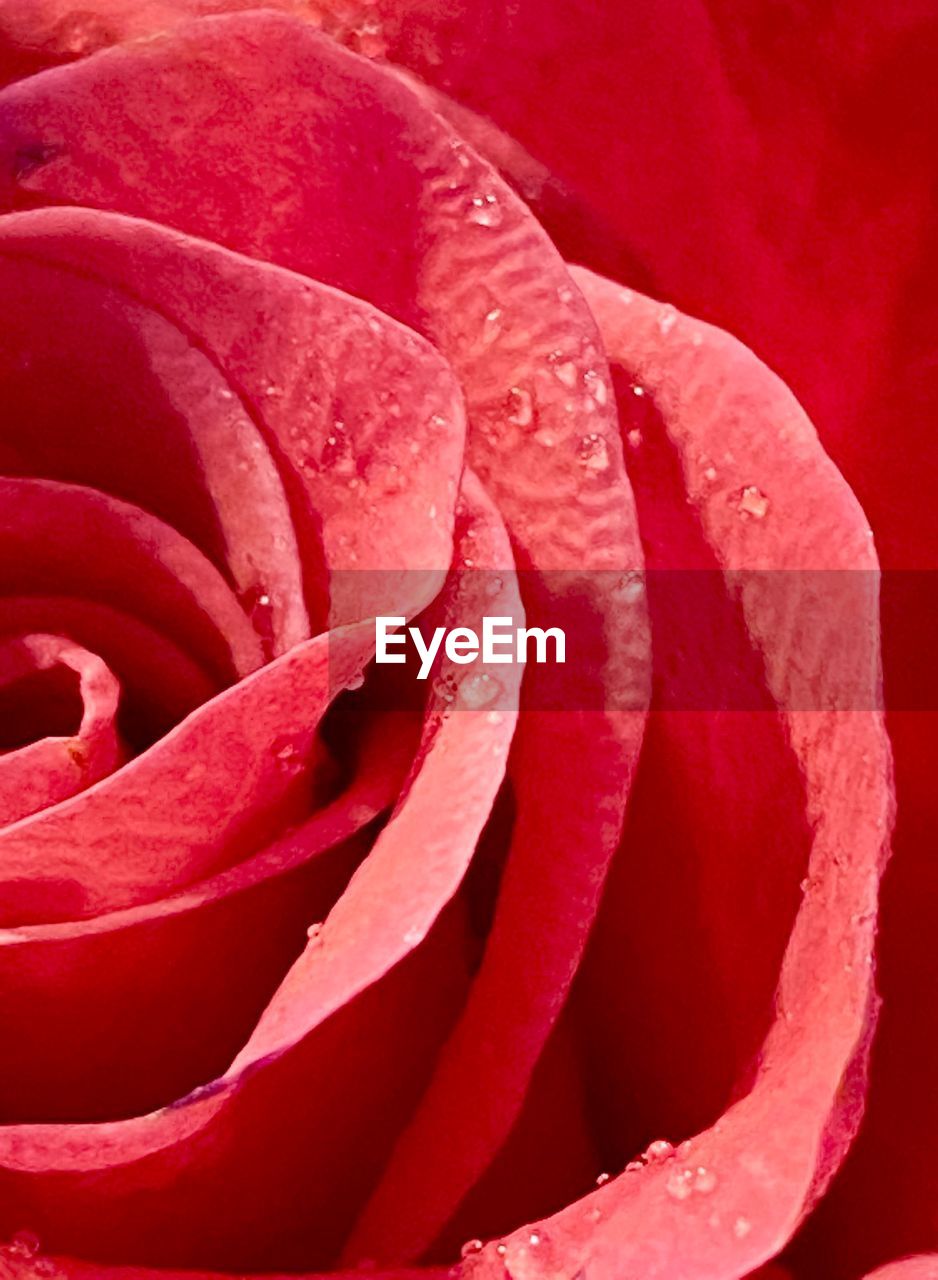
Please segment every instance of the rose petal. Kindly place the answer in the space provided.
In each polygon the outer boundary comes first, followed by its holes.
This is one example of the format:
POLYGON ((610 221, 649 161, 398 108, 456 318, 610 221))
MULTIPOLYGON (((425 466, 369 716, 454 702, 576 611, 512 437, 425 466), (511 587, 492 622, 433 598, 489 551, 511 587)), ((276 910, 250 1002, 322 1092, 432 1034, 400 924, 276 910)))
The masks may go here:
POLYGON ((382 719, 366 733, 350 784, 292 832, 228 870, 160 901, 74 923, 26 926, 0 933, 0 1017, 6 1030, 6 1051, 0 1064, 0 1113, 5 1121, 110 1119, 144 1112, 183 1095, 225 1069, 250 1032, 276 984, 305 945, 310 922, 326 916, 368 846, 353 837, 393 804, 412 756, 411 734, 382 719))
MULTIPOLYGON (((8 1125, 0 1129, 2 1222, 11 1226, 23 1212, 49 1244, 92 1257, 134 1256, 166 1262, 239 1259, 324 1254, 337 1246, 365 1186, 375 1177, 394 1134, 415 1100, 441 1035, 451 1022, 463 977, 454 960, 452 930, 457 917, 439 917, 458 888, 501 780, 516 716, 518 669, 505 668, 503 711, 450 710, 438 683, 412 777, 391 820, 340 900, 278 991, 240 1055, 224 1077, 171 1108, 115 1125, 8 1125), (107 1227, 89 1208, 104 1197, 108 1203, 107 1227), (274 1141, 279 1155, 273 1167, 259 1156, 274 1141), (375 1053, 381 1053, 381 1071, 372 1070, 375 1053), (347 1069, 335 1074, 336 1053, 347 1069)), ((480 569, 499 573, 502 592, 493 598, 490 573, 456 574, 447 616, 471 619, 490 607, 510 616, 520 614, 509 544, 492 506, 470 476, 465 487, 462 552, 472 547, 480 569)))
MULTIPOLYGON (((539 570, 583 571, 568 600, 555 602, 555 623, 589 633, 598 650, 593 705, 604 705, 603 679, 621 690, 643 686, 640 607, 609 604, 604 586, 590 571, 636 569, 641 557, 603 357, 592 320, 551 245, 519 201, 419 98, 395 76, 348 55, 297 21, 266 13, 189 24, 153 42, 116 49, 9 89, 3 97, 9 199, 14 203, 79 201, 152 217, 356 292, 431 337, 453 365, 466 396, 471 422, 470 460, 489 487, 527 564, 539 570), (105 159, 117 117, 139 122, 116 171, 105 159), (598 439, 607 465, 589 470, 576 464, 586 437, 598 439), (215 127, 237 98, 251 114, 252 129, 215 127)), ((490 1160, 519 1113, 528 1080, 564 1002, 616 840, 641 733, 642 717, 562 716, 525 727, 517 748, 517 837, 483 974, 418 1133, 426 1186, 413 1184, 413 1216, 397 1218, 395 1230, 412 1224, 412 1248, 428 1243, 490 1160), (474 1090, 474 1124, 466 1126, 460 1164, 443 1161, 445 1142, 430 1118, 455 1087, 474 1090), (526 944, 530 932, 553 929, 550 954, 526 944), (491 987, 499 989, 498 1023, 492 1021, 491 987)), ((561 668, 532 677, 530 698, 567 707, 582 695, 561 668)), ((546 610, 535 586, 526 605, 535 624, 546 610)))
MULTIPOLYGON (((492 1247, 478 1262, 478 1274, 532 1277, 580 1267, 600 1277, 632 1270, 644 1276, 736 1277, 774 1255, 831 1176, 859 1119, 863 1099, 849 1084, 867 1052, 872 998, 870 959, 876 892, 890 814, 888 751, 881 716, 873 710, 829 711, 792 708, 789 698, 798 670, 790 661, 789 631, 776 596, 755 590, 744 577, 738 598, 752 641, 764 658, 767 688, 782 710, 783 722, 804 775, 806 812, 813 831, 808 887, 782 964, 775 1016, 749 1090, 710 1128, 672 1152, 652 1149, 640 1171, 629 1172, 545 1222, 512 1234, 499 1256, 492 1247)), ((875 564, 862 513, 817 444, 813 431, 787 391, 734 340, 584 272, 575 273, 597 316, 626 397, 637 384, 653 398, 663 418, 704 536, 724 568, 861 570, 868 579, 875 564), (746 520, 708 485, 701 456, 719 452, 728 471, 724 484, 757 485, 772 501, 772 518, 746 520)), ((867 664, 868 708, 875 706, 877 667, 875 593, 869 593, 867 612, 858 619, 835 594, 822 616, 836 660, 825 670, 826 652, 813 657, 819 698, 838 692, 856 663, 867 664)), ((800 609, 812 608, 808 591, 800 609)))
POLYGON ((868 1274, 866 1280, 934 1280, 938 1273, 938 1254, 923 1255, 916 1257, 911 1257, 887 1264, 868 1274))
POLYGON ((36 479, 2 478, 0 482, 0 590, 5 596, 29 593, 38 595, 69 594, 132 610, 158 630, 169 632, 199 662, 231 680, 256 670, 264 659, 259 641, 223 576, 180 534, 143 510, 88 488, 36 479))
POLYGON ((301 810, 308 788, 306 770, 313 756, 317 726, 330 701, 368 661, 373 647, 373 626, 364 624, 345 633, 331 633, 302 644, 205 705, 141 756, 91 790, 0 831, 0 893, 6 925, 75 918, 151 899, 240 859, 301 810))
POLYGON ((6 219, 0 225, 4 250, 16 258, 41 257, 43 264, 78 271, 164 316, 216 365, 277 460, 301 550, 307 593, 324 613, 329 585, 341 595, 331 601, 333 626, 393 608, 413 613, 432 597, 450 557, 454 487, 463 448, 463 411, 458 387, 439 355, 418 337, 358 301, 285 272, 143 222, 84 210, 57 209, 6 219), (330 585, 321 580, 323 572, 341 575, 330 585), (363 507, 375 518, 360 519, 363 507), (211 280, 211 306, 205 293, 211 280))
POLYGON ((272 600, 264 636, 276 655, 309 636, 309 623, 303 607, 302 574, 287 500, 273 460, 263 438, 217 368, 176 325, 105 281, 28 258, 20 247, 5 240, 0 258, 0 284, 8 301, 0 372, 6 409, 0 443, 3 469, 9 474, 68 481, 104 490, 156 515, 199 546, 232 581, 240 599, 267 594, 272 600))
MULTIPOLYGON (((122 753, 114 725, 120 688, 104 662, 77 646, 56 636, 29 635, 0 646, 0 690, 30 685, 42 697, 43 684, 49 687, 49 713, 54 716, 62 696, 61 675, 69 675, 82 708, 80 718, 71 735, 36 736, 34 727, 40 722, 34 698, 28 699, 25 709, 29 736, 36 739, 0 754, 0 825, 5 825, 67 798, 109 774, 117 765, 122 753)), ((7 722, 5 734, 16 730, 7 722)))
POLYGON ((117 607, 70 596, 4 596, 0 633, 5 637, 59 629, 81 646, 100 657, 115 674, 122 688, 121 708, 127 713, 120 724, 126 739, 141 748, 160 737, 196 707, 211 699, 226 682, 207 673, 187 652, 155 628, 117 607))

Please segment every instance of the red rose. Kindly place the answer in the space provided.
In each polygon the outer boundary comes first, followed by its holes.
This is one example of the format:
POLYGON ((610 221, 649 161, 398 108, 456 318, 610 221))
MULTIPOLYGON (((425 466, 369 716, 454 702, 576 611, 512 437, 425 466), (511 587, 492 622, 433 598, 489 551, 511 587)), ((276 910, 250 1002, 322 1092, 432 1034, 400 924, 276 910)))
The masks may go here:
MULTIPOLYGON (((865 267, 867 253, 918 234, 923 177, 911 140, 898 158, 870 134, 862 93, 878 28, 866 18, 836 81, 838 112, 800 83, 788 35, 725 14, 524 4, 494 11, 499 39, 462 3, 93 4, 0 5, 0 281, 3 291, 2 542, 0 835, 0 1272, 68 1277, 369 1271, 374 1275, 687 1280, 763 1275, 847 1274, 937 1244, 931 1198, 896 1194, 870 1173, 903 1071, 874 1057, 870 1114, 863 1120, 877 1003, 872 962, 878 884, 890 843, 893 766, 879 703, 878 574, 868 521, 789 390, 739 341, 632 288, 634 284, 729 323, 791 377, 864 497, 892 566, 909 567, 915 524, 872 479, 855 361, 876 349, 899 274, 865 267), (571 661, 492 672, 445 657, 426 685, 372 665, 377 614, 470 628, 491 614, 566 630, 571 661), (830 182, 838 214, 818 223, 807 173, 830 182), (898 194, 881 216, 861 216, 883 188, 898 194), (792 110, 777 124, 777 74, 792 110), (802 170, 791 133, 814 148, 802 170), (811 252, 804 224, 830 238, 811 252), (760 177, 772 142, 778 173, 760 177)), ((929 726, 894 724, 901 801, 929 726)), ((917 1041, 894 969, 883 1027, 904 1049, 917 1041)))

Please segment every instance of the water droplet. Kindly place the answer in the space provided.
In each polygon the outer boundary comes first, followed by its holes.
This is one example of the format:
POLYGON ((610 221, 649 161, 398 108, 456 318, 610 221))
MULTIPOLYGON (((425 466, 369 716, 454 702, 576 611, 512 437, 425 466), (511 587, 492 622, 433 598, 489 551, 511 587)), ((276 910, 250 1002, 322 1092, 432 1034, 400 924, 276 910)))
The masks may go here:
POLYGON ((629 430, 626 438, 630 448, 636 449, 642 444, 642 435, 640 429, 634 428, 629 430))
POLYGON ((496 195, 492 192, 487 194, 474 196, 471 200, 469 214, 470 221, 487 228, 494 228, 499 226, 503 219, 503 214, 496 195))
POLYGON ((672 1198, 683 1200, 691 1196, 693 1192, 693 1170, 686 1169, 676 1171, 669 1175, 666 1184, 666 1191, 672 1198))
POLYGON ((307 938, 311 941, 315 941, 319 939, 322 931, 323 926, 322 922, 316 922, 309 925, 306 931, 307 938))
POLYGON ((83 57, 104 47, 113 42, 103 21, 87 14, 79 14, 69 20, 60 31, 59 41, 61 52, 78 57, 83 57))
POLYGON ((365 683, 365 676, 364 672, 359 672, 351 677, 346 684, 346 689, 353 692, 361 689, 365 683))
POLYGON ((611 1180, 611 1175, 607 1172, 601 1172, 595 1180, 595 1184, 597 1187, 601 1187, 607 1184, 611 1180))
POLYGON ((623 574, 616 582, 614 588, 614 594, 628 603, 633 603, 642 597, 645 589, 642 572, 638 571, 623 574))
POLYGON ((711 465, 704 469, 703 475, 706 480, 711 483, 716 480, 718 474, 716 468, 711 465))
POLYGON ((634 1173, 644 1169, 644 1162, 641 1160, 634 1160, 627 1163, 625 1167, 625 1173, 634 1173))
POLYGON ((541 445, 546 448, 551 448, 556 444, 557 440, 556 435, 551 431, 545 428, 535 433, 534 439, 541 445))
POLYGON ((501 331, 502 325, 502 312, 501 308, 495 307, 488 311, 485 316, 482 328, 482 340, 485 345, 490 345, 498 336, 501 331))
POLYGON ((672 1143, 664 1139, 652 1141, 644 1153, 644 1158, 647 1163, 657 1163, 671 1158, 674 1154, 674 1148, 672 1143))
POLYGON ((38 1252, 40 1247, 39 1239, 32 1231, 22 1230, 16 1233, 5 1247, 4 1252, 9 1256, 22 1259, 34 1259, 38 1252))
POLYGON ((479 1238, 467 1240, 461 1247, 460 1254, 462 1258, 466 1258, 474 1254, 481 1252, 483 1248, 483 1243, 479 1238))
POLYGON ((493 577, 487 584, 486 588, 487 594, 491 597, 497 596, 502 590, 504 586, 504 581, 499 577, 493 577))
POLYGON ((738 510, 742 515, 759 520, 763 519, 769 510, 769 499, 756 485, 748 485, 742 491, 738 500, 738 510))
POLYGON ((530 392, 520 387, 513 386, 508 393, 509 421, 523 428, 530 425, 534 417, 533 400, 530 392))
POLYGON ((337 419, 333 422, 332 430, 326 439, 321 455, 321 464, 341 474, 352 474, 355 470, 355 459, 351 443, 347 435, 344 421, 337 419))
POLYGON ((574 297, 574 291, 570 288, 565 286, 559 288, 557 292, 558 300, 565 304, 570 303, 574 297))
POLYGON ((752 1223, 746 1218, 741 1216, 736 1218, 733 1227, 734 1235, 739 1239, 745 1238, 750 1232, 752 1228, 752 1223))
POLYGON ((494 726, 498 726, 502 723, 503 717, 500 712, 493 710, 486 713, 486 722, 494 726))
POLYGON ((538 1247, 541 1243, 541 1236, 537 1231, 532 1231, 529 1235, 529 1244, 533 1247, 538 1247))
POLYGON ((428 509, 427 513, 428 517, 431 521, 435 520, 437 516, 437 508, 435 504, 431 504, 428 509))
POLYGON ((597 433, 590 433, 581 438, 577 447, 577 454, 578 460, 583 467, 592 472, 601 472, 607 470, 609 466, 609 458, 607 445, 605 439, 597 433))
POLYGON ((631 387, 632 394, 637 397, 643 397, 645 394, 645 389, 641 385, 637 384, 633 384, 631 387))
POLYGON ((673 328, 678 318, 678 314, 674 307, 669 304, 665 304, 661 309, 659 313, 658 326, 660 332, 665 336, 673 328))
POLYGON ((405 931, 403 938, 403 942, 409 947, 413 947, 419 944, 422 940, 424 936, 423 930, 418 926, 412 926, 405 931))
POLYGON ((554 370, 555 377, 565 386, 572 389, 576 384, 578 379, 578 373, 576 364, 572 361, 566 360, 555 365, 554 370))
POLYGON ((273 604, 270 596, 261 586, 253 586, 240 595, 240 601, 255 630, 260 637, 269 644, 273 638, 273 604))
POLYGON ((353 33, 354 38, 352 42, 359 53, 368 58, 377 58, 384 57, 388 49, 388 43, 380 23, 375 18, 362 23, 353 33))
POLYGON ((608 391, 606 383, 596 370, 590 368, 584 375, 584 382, 590 395, 597 404, 601 406, 606 404, 608 397, 608 391))
POLYGON ((283 393, 282 389, 275 384, 269 384, 265 390, 265 395, 270 398, 279 398, 283 393))
POLYGON ((716 1174, 702 1166, 695 1168, 688 1168, 677 1170, 670 1174, 666 1183, 666 1190, 674 1199, 683 1200, 694 1194, 707 1194, 715 1189, 717 1182, 716 1174))
POLYGON ((500 682, 494 677, 486 673, 477 673, 466 678, 460 685, 460 699, 469 708, 478 709, 489 705, 499 694, 503 690, 500 682))
POLYGON ((226 401, 230 401, 234 399, 234 392, 225 386, 218 391, 219 398, 226 401))
POLYGON ((292 772, 303 766, 303 754, 295 741, 287 737, 282 737, 274 740, 272 747, 272 753, 279 768, 287 772, 292 772))

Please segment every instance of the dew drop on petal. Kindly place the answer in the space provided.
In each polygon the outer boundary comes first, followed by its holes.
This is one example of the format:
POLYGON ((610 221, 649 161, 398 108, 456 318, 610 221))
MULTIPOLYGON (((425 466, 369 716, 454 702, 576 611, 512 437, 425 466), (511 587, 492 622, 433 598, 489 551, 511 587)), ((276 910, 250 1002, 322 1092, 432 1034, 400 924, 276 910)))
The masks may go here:
POLYGON ((292 772, 303 766, 303 755, 296 742, 287 737, 275 739, 272 745, 272 753, 278 767, 286 772, 292 772))
POLYGON ((606 404, 608 397, 608 391, 606 383, 596 370, 590 368, 584 375, 584 382, 590 395, 596 403, 601 406, 606 404))
POLYGON ((666 1191, 674 1199, 683 1200, 689 1198, 693 1193, 693 1171, 685 1169, 676 1171, 669 1175, 666 1184, 666 1191))
POLYGON ((665 304, 661 309, 659 313, 658 326, 660 332, 665 335, 673 328, 678 318, 678 314, 675 308, 669 304, 665 304))
POLYGON ((8 1256, 25 1260, 35 1258, 39 1251, 40 1245, 39 1238, 30 1230, 21 1230, 16 1233, 2 1251, 8 1256))
POLYGON ((744 516, 759 520, 763 519, 769 510, 769 499, 756 485, 748 485, 742 491, 738 500, 738 511, 744 516))
POLYGON ((634 428, 627 432, 627 436, 626 437, 628 445, 633 449, 637 449, 642 443, 642 439, 641 430, 634 428))
POLYGON ((482 1251, 483 1243, 478 1237, 467 1241, 461 1246, 460 1254, 462 1258, 467 1258, 482 1251))
POLYGON ((502 687, 499 681, 494 677, 486 673, 478 673, 468 677, 460 683, 460 700, 469 708, 476 709, 486 707, 500 694, 502 687))
POLYGON ((581 438, 577 447, 577 456, 581 466, 592 472, 601 472, 607 470, 609 466, 609 457, 607 445, 605 439, 597 433, 590 433, 581 438))
POLYGON ((733 1227, 734 1235, 739 1239, 745 1238, 750 1232, 752 1228, 752 1223, 746 1218, 741 1216, 736 1218, 733 1227))
POLYGON ((661 1139, 652 1142, 648 1147, 644 1153, 644 1158, 647 1162, 652 1163, 660 1162, 671 1158, 674 1154, 674 1148, 672 1143, 665 1139, 661 1139))
POLYGON ((469 210, 469 220, 476 224, 488 228, 494 228, 499 226, 503 219, 503 214, 496 195, 492 192, 472 197, 469 210))
POLYGON ((607 1172, 603 1172, 599 1174, 595 1180, 595 1184, 597 1187, 601 1187, 605 1185, 610 1181, 611 1175, 607 1172))
POLYGON ((492 344, 498 336, 502 328, 502 308, 494 307, 485 314, 482 329, 482 341, 487 346, 492 344))
POLYGON ((533 399, 531 393, 521 387, 513 386, 510 390, 508 395, 509 421, 522 428, 530 426, 534 416, 533 399))
POLYGON ((556 364, 554 368, 554 375, 563 385, 569 388, 573 388, 576 384, 578 379, 578 373, 576 364, 572 361, 567 360, 556 364))

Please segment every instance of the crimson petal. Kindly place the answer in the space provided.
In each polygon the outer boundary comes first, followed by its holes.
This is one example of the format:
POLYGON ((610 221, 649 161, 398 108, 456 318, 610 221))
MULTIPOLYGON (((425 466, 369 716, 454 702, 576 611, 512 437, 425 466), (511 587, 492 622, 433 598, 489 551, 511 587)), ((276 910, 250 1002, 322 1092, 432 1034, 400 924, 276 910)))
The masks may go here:
MULTIPOLYGON (((102 661, 70 642, 54 636, 28 635, 0 646, 0 691, 42 681, 42 676, 70 674, 83 710, 71 734, 37 737, 34 724, 42 722, 42 713, 31 699, 23 709, 29 715, 28 742, 0 756, 0 827, 65 799, 110 773, 119 762, 121 751, 115 725, 120 686, 102 661)), ((55 716, 67 692, 58 680, 49 691, 47 715, 55 716)), ((7 719, 4 733, 15 732, 16 720, 7 719)))

